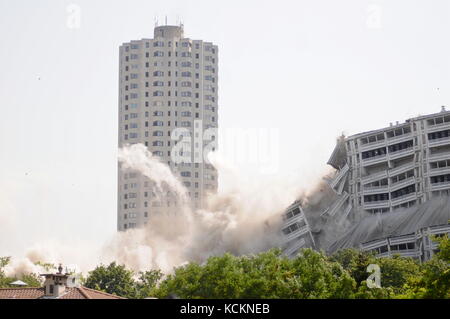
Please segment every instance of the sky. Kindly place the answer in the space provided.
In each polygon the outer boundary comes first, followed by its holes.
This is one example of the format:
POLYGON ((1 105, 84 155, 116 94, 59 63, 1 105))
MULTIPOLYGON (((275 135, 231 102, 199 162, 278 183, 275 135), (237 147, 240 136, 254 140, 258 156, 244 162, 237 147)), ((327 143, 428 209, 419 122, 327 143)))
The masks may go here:
MULTIPOLYGON (((438 112, 443 104, 450 107, 450 43, 448 39, 450 28, 450 2, 446 0, 392 0, 202 1, 158 1, 130 0, 124 1, 0 0, 0 36, 2 43, 0 54, 0 95, 1 101, 0 134, 0 255, 15 253, 40 240, 51 238, 59 241, 100 242, 116 231, 117 173, 118 49, 122 43, 143 38, 152 38, 156 18, 163 25, 166 15, 169 24, 184 23, 186 37, 213 42, 219 46, 219 126, 225 133, 234 129, 275 132, 273 157, 275 165, 269 173, 261 171, 259 166, 246 160, 234 164, 248 178, 265 180, 285 178, 298 181, 299 187, 307 188, 328 169, 326 163, 335 145, 336 137, 388 126, 390 122, 401 121, 422 114, 438 112)), ((219 140, 219 149, 227 144, 223 133, 219 140)))

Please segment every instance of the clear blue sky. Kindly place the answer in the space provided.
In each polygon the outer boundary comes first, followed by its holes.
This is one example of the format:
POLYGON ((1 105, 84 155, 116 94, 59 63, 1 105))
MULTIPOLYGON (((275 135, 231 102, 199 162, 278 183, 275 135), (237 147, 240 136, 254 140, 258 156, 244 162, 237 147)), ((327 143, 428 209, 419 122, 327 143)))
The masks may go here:
POLYGON ((215 42, 220 50, 219 90, 220 128, 276 128, 280 133, 279 176, 297 176, 302 187, 307 187, 326 170, 326 162, 340 132, 351 134, 380 127, 418 115, 439 111, 441 105, 450 105, 450 45, 448 39, 450 27, 450 5, 448 0, 389 0, 205 1, 155 1, 133 0, 124 1, 0 0, 0 36, 2 43, 0 54, 0 92, 2 113, 0 124, 0 256, 47 238, 65 241, 80 239, 101 242, 116 230, 116 191, 118 48, 122 42, 153 36, 154 17, 158 16, 161 24, 168 15, 169 24, 174 24, 178 16, 184 21, 186 37, 215 42), (81 9, 80 29, 67 28, 67 5, 76 3, 81 9))

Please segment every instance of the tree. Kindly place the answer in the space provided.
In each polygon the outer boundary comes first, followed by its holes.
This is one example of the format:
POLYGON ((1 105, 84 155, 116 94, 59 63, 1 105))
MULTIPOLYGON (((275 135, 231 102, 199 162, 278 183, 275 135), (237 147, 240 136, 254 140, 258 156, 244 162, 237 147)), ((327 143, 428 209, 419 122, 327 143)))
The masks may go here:
POLYGON ((420 276, 412 277, 406 285, 407 291, 398 297, 405 298, 419 298, 448 299, 450 298, 450 240, 447 234, 441 238, 435 238, 433 239, 439 242, 439 251, 434 255, 432 259, 422 265, 422 271, 420 276))
POLYGON ((173 293, 182 298, 352 298, 356 283, 350 276, 338 263, 329 261, 323 253, 314 251, 310 249, 303 250, 296 258, 292 259, 282 256, 280 250, 275 249, 257 255, 236 257, 230 254, 209 258, 205 264, 201 265, 193 263, 178 268, 161 283, 157 291, 158 297, 164 298, 173 293))
POLYGON ((373 254, 353 249, 345 249, 337 252, 329 258, 340 263, 350 274, 355 280, 358 286, 357 298, 388 298, 393 295, 403 293, 406 289, 405 285, 413 278, 415 278, 421 274, 420 266, 416 261, 411 258, 406 258, 395 255, 390 258, 376 258, 373 254), (380 267, 381 277, 381 288, 373 288, 369 289, 367 286, 367 279, 369 275, 367 269, 370 264, 375 264, 380 267))
POLYGON ((29 287, 41 287, 42 285, 42 280, 38 274, 31 273, 27 274, 23 274, 18 278, 17 276, 11 277, 7 277, 4 271, 4 268, 10 263, 11 257, 0 257, 0 288, 4 288, 9 287, 11 283, 19 279, 22 281, 26 283, 29 287))
POLYGON ((124 265, 117 265, 114 261, 107 266, 101 265, 90 272, 84 284, 88 288, 99 290, 112 294, 128 298, 137 298, 138 295, 134 279, 133 278, 134 274, 133 271, 126 269, 124 265))
POLYGON ((141 272, 140 271, 138 280, 136 284, 138 295, 137 297, 140 298, 154 297, 156 293, 155 289, 158 283, 161 279, 163 276, 162 272, 159 270, 151 270, 149 271, 141 272))

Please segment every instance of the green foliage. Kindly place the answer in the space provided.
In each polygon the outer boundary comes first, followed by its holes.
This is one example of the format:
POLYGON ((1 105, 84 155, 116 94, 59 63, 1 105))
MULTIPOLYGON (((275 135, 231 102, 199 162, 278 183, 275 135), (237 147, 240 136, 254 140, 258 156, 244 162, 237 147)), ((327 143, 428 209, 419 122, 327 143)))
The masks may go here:
POLYGON ((129 298, 137 298, 137 293, 133 276, 134 275, 133 271, 127 269, 122 265, 118 265, 114 262, 113 262, 107 266, 101 265, 90 272, 84 284, 88 288, 99 290, 112 294, 129 298))
POLYGON ((8 277, 5 275, 4 268, 10 263, 11 257, 0 257, 0 288, 4 288, 11 287, 10 284, 15 281, 19 279, 24 282, 29 286, 27 287, 41 287, 42 285, 42 280, 38 274, 31 273, 22 275, 20 278, 14 277, 8 277))
POLYGON ((439 244, 439 251, 435 254, 431 260, 421 266, 421 272, 420 276, 411 277, 406 286, 406 291, 398 297, 403 298, 417 298, 450 299, 450 241, 448 235, 441 238, 434 238, 439 244))
POLYGON ((160 285, 156 295, 161 298, 174 294, 181 298, 351 298, 356 284, 350 276, 338 263, 327 260, 326 256, 322 253, 307 249, 294 259, 289 259, 281 255, 280 250, 272 250, 253 256, 236 257, 229 254, 219 257, 212 257, 203 265, 192 263, 176 269, 173 275, 169 275, 160 285))
POLYGON ((140 272, 138 280, 136 283, 137 293, 137 298, 142 298, 153 297, 156 293, 156 288, 158 283, 163 276, 162 272, 159 270, 149 270, 151 271, 140 272))

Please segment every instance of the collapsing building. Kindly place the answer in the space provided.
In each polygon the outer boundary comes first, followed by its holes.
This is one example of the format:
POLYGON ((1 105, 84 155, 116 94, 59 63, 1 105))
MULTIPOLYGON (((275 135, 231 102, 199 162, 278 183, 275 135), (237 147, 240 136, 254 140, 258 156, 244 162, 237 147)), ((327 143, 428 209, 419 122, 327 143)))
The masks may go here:
POLYGON ((336 169, 336 175, 330 182, 331 187, 344 194, 349 194, 347 203, 357 209, 362 209, 371 213, 386 212, 423 203, 435 196, 450 194, 450 112, 443 107, 440 113, 412 118, 401 124, 392 125, 386 128, 354 135, 347 138, 341 138, 327 163, 336 169))
POLYGON ((299 249, 309 247, 315 248, 314 239, 309 225, 305 215, 299 201, 295 201, 286 211, 283 215, 283 225, 282 230, 284 237, 283 246, 285 254, 289 256, 293 256, 297 253, 299 249))
MULTIPOLYGON (((328 163, 336 170, 333 175, 326 179, 328 190, 334 192, 334 198, 324 210, 308 212, 307 208, 303 214, 310 223, 309 229, 315 246, 330 252, 343 248, 354 247, 375 252, 380 256, 388 256, 396 253, 424 260, 430 259, 436 248, 429 235, 441 235, 450 232, 450 201, 447 205, 433 204, 441 198, 450 196, 450 112, 443 107, 441 112, 409 119, 404 123, 392 125, 386 128, 358 134, 348 137, 340 137, 328 163), (401 215, 406 219, 402 222, 395 223, 401 215), (362 233, 368 236, 355 236, 362 233), (434 203, 425 205, 429 200, 434 203)), ((292 242, 288 247, 296 247, 292 242)))

